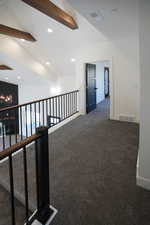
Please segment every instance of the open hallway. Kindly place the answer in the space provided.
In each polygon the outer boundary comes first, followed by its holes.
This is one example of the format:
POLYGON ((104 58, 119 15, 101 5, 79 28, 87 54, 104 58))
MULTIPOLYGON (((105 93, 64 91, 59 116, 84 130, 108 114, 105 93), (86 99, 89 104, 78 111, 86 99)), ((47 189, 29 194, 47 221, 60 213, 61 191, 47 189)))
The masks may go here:
MULTIPOLYGON (((141 225, 148 225, 150 220, 150 193, 136 186, 136 165, 138 146, 138 135, 139 129, 137 124, 108 120, 108 108, 109 101, 107 100, 98 105, 97 109, 88 115, 81 116, 62 127, 50 135, 50 164, 51 204, 57 208, 59 212, 52 224, 55 225, 141 225)), ((33 151, 28 150, 28 169, 30 185, 31 190, 29 190, 31 201, 35 203, 35 195, 33 186, 35 186, 33 159, 33 151)), ((19 193, 18 197, 23 197, 23 183, 21 175, 22 169, 19 170, 21 162, 20 154, 14 159, 14 173, 16 173, 16 188, 19 193)), ((1 166, 0 180, 8 183, 5 164, 1 166)), ((4 202, 5 195, 0 194, 0 202, 4 202)), ((4 215, 0 215, 1 219, 5 216, 5 223, 1 223, 6 225, 6 211, 4 215)))

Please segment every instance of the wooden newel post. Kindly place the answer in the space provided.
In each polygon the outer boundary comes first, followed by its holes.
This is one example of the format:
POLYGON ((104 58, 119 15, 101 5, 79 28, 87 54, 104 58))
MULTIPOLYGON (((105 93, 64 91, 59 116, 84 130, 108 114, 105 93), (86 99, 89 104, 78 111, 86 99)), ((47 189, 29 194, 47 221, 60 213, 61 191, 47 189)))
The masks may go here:
POLYGON ((53 212, 50 208, 50 202, 49 183, 49 154, 48 135, 48 127, 40 127, 36 129, 36 133, 43 135, 38 139, 36 145, 36 154, 37 158, 36 162, 37 170, 37 180, 38 178, 37 185, 37 194, 38 198, 37 203, 37 220, 43 224, 46 223, 52 214, 53 212))

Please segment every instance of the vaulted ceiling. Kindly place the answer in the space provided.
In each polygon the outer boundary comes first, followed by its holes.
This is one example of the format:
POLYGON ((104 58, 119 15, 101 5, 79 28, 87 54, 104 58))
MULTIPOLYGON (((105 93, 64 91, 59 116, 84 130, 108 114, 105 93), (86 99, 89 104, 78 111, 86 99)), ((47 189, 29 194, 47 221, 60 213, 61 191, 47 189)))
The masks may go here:
MULTIPOLYGON (((72 30, 40 12, 20 0, 0 0, 0 23, 29 33, 38 41, 34 42, 22 41, 12 37, 0 35, 0 39, 1 43, 0 48, 0 64, 5 64, 13 68, 13 71, 9 71, 8 75, 11 82, 11 74, 13 74, 13 82, 18 75, 23 75, 25 82, 44 78, 50 80, 55 80, 61 77, 68 76, 68 78, 76 73, 76 63, 74 59, 80 60, 80 52, 88 46, 94 43, 98 43, 115 39, 123 38, 130 34, 135 36, 138 29, 137 17, 138 13, 137 0, 67 0, 53 0, 53 2, 75 18, 79 27, 77 30, 72 30), (37 74, 39 78, 36 78, 37 74)), ((4 73, 0 73, 0 79, 3 79, 4 73)))
POLYGON ((130 35, 137 35, 138 29, 138 8, 139 0, 68 0, 68 1, 72 6, 73 7, 93 25, 102 33, 106 36, 111 40, 119 39, 121 38, 125 38, 130 35))
POLYGON ((0 63, 5 63, 9 64, 15 69, 21 68, 17 64, 28 70, 33 70, 31 71, 42 75, 44 74, 47 78, 54 79, 65 76, 73 76, 75 73, 75 62, 72 62, 74 58, 78 60, 77 56, 80 50, 85 46, 102 41, 107 39, 91 25, 81 16, 64 0, 60 1, 52 1, 60 7, 72 15, 76 20, 80 29, 72 30, 65 26, 50 18, 39 11, 29 6, 21 0, 6 0, 1 2, 0 7, 0 18, 1 24, 12 27, 30 33, 37 41, 32 43, 25 41, 18 40, 18 39, 0 35, 1 43, 3 43, 0 47, 1 52, 8 56, 9 59, 13 58, 7 62, 4 61, 0 63), (50 65, 46 65, 46 62, 50 62, 50 65), (48 32, 48 27, 52 32, 48 32), (37 66, 36 70, 33 64, 37 66))

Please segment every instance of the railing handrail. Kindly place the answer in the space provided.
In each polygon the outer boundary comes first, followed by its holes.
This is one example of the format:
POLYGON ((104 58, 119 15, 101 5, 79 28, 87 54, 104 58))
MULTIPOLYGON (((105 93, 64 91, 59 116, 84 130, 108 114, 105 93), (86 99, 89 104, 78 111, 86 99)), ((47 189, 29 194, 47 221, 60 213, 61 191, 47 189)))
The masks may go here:
POLYGON ((18 105, 16 105, 0 109, 0 113, 8 110, 12 110, 18 108, 29 105, 40 102, 55 98, 62 96, 64 96, 68 94, 75 93, 79 92, 79 90, 76 90, 69 92, 54 96, 46 98, 40 99, 33 101, 18 105))
POLYGON ((16 152, 24 147, 29 144, 33 142, 34 141, 35 141, 41 137, 42 135, 41 133, 37 133, 17 143, 12 145, 12 146, 7 148, 4 150, 0 152, 0 160, 2 160, 6 158, 16 152))

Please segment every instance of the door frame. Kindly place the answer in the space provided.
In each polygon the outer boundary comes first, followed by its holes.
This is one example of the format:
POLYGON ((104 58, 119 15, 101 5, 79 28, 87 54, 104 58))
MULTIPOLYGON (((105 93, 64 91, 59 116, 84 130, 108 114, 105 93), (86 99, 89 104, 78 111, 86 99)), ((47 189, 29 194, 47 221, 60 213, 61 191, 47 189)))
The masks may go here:
POLYGON ((114 110, 115 110, 114 104, 115 106, 114 95, 114 91, 115 93, 114 87, 114 83, 113 66, 113 60, 112 58, 108 58, 104 59, 101 58, 101 59, 90 60, 87 62, 85 62, 81 65, 83 65, 83 76, 84 74, 82 86, 80 89, 80 104, 83 104, 83 109, 81 105, 81 114, 87 114, 86 111, 86 64, 89 63, 93 63, 103 61, 109 61, 110 66, 109 67, 109 79, 110 95, 110 112, 109 119, 115 119, 115 114, 114 110))

